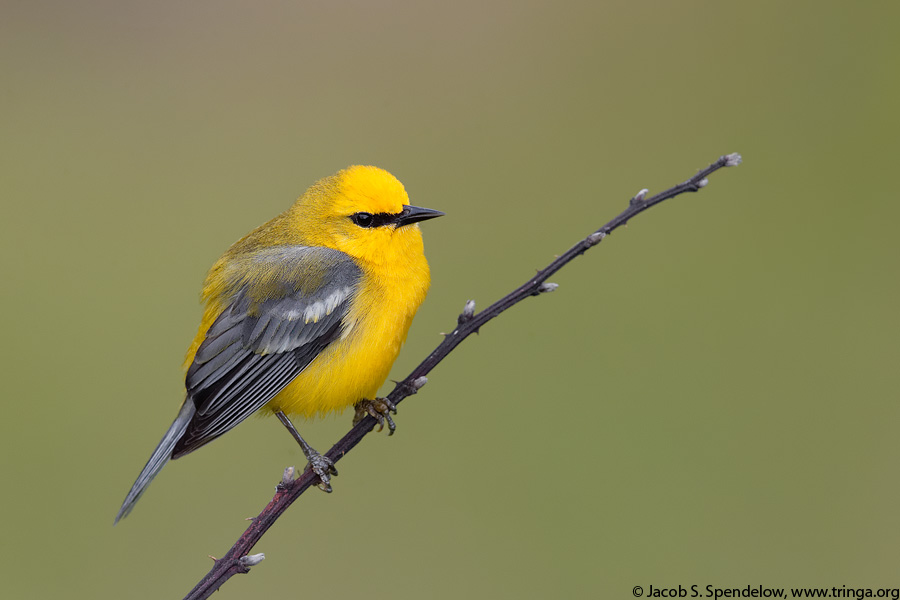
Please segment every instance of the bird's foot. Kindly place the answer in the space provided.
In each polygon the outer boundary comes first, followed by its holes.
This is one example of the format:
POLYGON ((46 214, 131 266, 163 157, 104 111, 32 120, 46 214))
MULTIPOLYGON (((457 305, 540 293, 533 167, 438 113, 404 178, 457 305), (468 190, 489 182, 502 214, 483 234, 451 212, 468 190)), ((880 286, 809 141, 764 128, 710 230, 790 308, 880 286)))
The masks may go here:
MULTIPOLYGON (((339 475, 332 460, 322 455, 309 445, 303 438, 283 411, 277 411, 275 414, 281 422, 288 430, 301 447, 302 451, 309 462, 307 468, 312 470, 320 479, 318 486, 321 490, 330 493, 332 490, 330 483, 330 477, 339 475)), ((288 473, 286 470, 283 479, 288 479, 288 473)))
POLYGON ((320 482, 317 487, 323 491, 329 493, 333 492, 330 483, 331 476, 337 476, 338 472, 332 460, 324 456, 313 450, 313 453, 307 456, 309 460, 307 468, 312 470, 319 478, 320 482))
POLYGON ((382 431, 386 421, 389 429, 389 435, 393 435, 396 427, 391 415, 397 412, 396 405, 386 398, 376 398, 373 400, 364 399, 355 404, 355 413, 353 421, 354 425, 367 416, 371 416, 377 421, 379 426, 378 431, 382 431))

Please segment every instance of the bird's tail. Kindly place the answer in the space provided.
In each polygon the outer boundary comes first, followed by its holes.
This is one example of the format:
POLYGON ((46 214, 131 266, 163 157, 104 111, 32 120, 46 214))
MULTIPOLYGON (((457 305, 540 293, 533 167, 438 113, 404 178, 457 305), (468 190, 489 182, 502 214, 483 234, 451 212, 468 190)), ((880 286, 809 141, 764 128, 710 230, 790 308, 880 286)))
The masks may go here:
POLYGON ((174 447, 185 431, 196 411, 194 403, 190 398, 186 398, 176 418, 156 448, 134 483, 115 518, 114 525, 127 516, 152 480, 166 464, 170 458, 174 447))

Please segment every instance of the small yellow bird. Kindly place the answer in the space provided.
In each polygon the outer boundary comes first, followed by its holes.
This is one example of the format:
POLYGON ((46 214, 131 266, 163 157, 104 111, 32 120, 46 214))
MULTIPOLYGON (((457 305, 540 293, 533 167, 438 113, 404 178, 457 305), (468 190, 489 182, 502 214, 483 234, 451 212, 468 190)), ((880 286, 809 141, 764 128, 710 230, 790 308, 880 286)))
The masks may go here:
POLYGON ((257 411, 275 414, 300 444, 325 491, 330 491, 330 475, 337 475, 332 463, 309 446, 289 421, 288 413, 308 417, 356 406, 355 422, 368 414, 395 429, 390 414, 396 407, 374 395, 385 381, 431 281, 418 222, 445 214, 410 205, 404 186, 389 172, 370 166, 352 166, 313 184, 289 209, 236 242, 209 270, 202 293, 205 309, 199 330, 186 355, 186 396, 179 413, 133 485, 116 517, 115 523, 128 514, 156 474, 171 459, 182 457, 220 436, 257 411))

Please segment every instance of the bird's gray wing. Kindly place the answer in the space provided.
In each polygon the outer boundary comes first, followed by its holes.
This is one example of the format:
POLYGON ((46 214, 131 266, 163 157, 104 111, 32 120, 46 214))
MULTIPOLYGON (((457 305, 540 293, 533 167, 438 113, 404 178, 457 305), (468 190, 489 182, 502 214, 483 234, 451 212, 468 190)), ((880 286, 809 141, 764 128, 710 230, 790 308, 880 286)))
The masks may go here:
POLYGON ((348 309, 357 290, 361 272, 349 255, 322 247, 282 246, 265 250, 232 262, 225 276, 232 301, 210 327, 187 372, 186 381, 188 400, 194 404, 196 411, 186 429, 172 450, 171 458, 183 456, 225 433, 264 405, 286 386, 327 346, 341 335, 348 309))

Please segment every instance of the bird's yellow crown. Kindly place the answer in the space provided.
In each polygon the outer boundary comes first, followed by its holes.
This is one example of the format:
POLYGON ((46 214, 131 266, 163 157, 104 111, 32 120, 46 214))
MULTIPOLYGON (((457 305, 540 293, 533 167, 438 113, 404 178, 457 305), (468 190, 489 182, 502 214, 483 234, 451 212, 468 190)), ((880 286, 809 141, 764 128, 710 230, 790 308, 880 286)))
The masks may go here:
POLYGON ((324 200, 329 212, 339 216, 348 216, 360 211, 375 213, 397 214, 403 209, 403 205, 409 203, 408 195, 402 183, 390 173, 377 167, 356 165, 348 167, 329 177, 324 178, 315 184, 298 201, 298 205, 318 204, 324 200), (324 194, 315 193, 324 188, 324 194))

